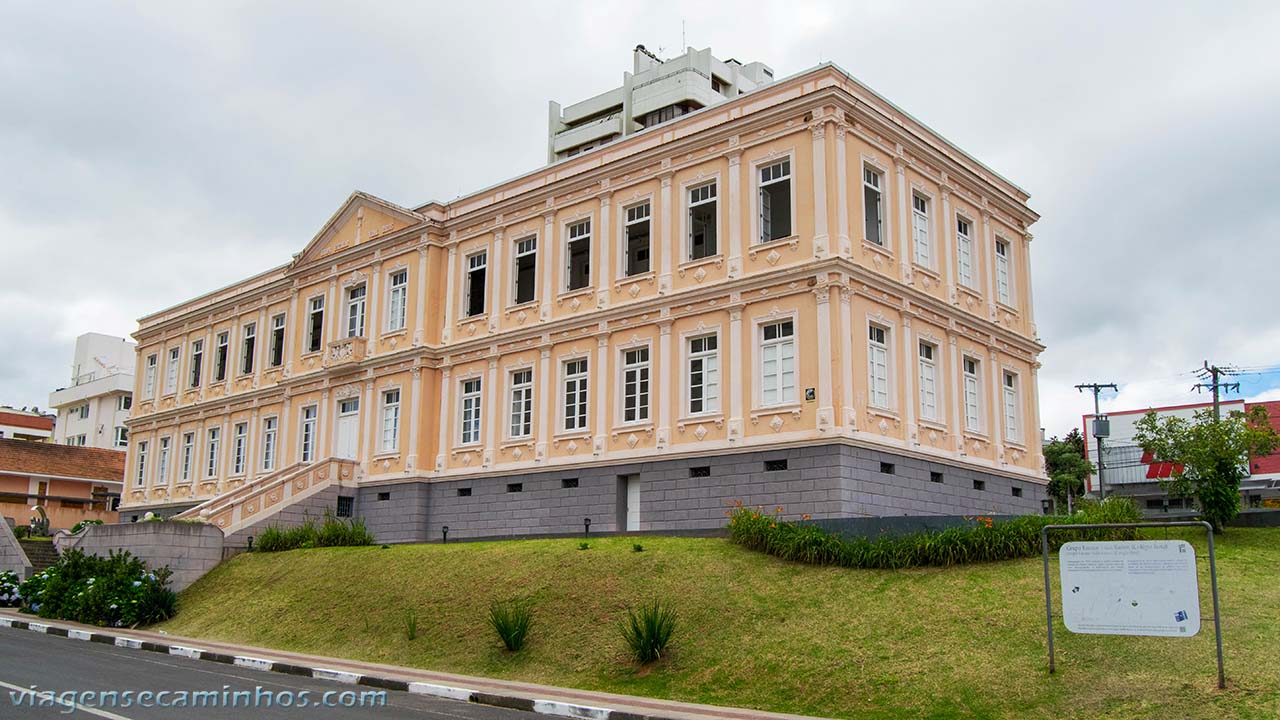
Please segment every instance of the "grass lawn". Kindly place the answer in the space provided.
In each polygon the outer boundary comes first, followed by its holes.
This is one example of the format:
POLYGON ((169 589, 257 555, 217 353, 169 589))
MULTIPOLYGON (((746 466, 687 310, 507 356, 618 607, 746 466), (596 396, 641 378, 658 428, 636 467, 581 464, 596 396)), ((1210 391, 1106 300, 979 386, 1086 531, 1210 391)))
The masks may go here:
MULTIPOLYGON (((1217 691, 1207 561, 1201 574, 1202 632, 1190 640, 1071 635, 1057 622, 1058 674, 1048 676, 1040 559, 941 569, 878 572, 790 564, 713 538, 595 538, 584 552, 575 540, 533 540, 464 544, 322 549, 237 556, 182 593, 179 616, 155 628, 184 635, 453 672, 613 692, 824 716, 855 718, 1278 718, 1280 705, 1280 530, 1233 528, 1217 542, 1229 690, 1217 691), (667 658, 644 670, 627 661, 617 628, 626 605, 656 596, 673 600, 679 613, 674 647, 667 658), (531 597, 537 609, 529 646, 519 654, 507 654, 484 620, 491 598, 531 597), (407 640, 403 621, 410 608, 418 613, 418 639, 407 640)), ((1203 534, 1169 532, 1203 547, 1203 534)), ((1051 568, 1057 595, 1057 562, 1051 568)))

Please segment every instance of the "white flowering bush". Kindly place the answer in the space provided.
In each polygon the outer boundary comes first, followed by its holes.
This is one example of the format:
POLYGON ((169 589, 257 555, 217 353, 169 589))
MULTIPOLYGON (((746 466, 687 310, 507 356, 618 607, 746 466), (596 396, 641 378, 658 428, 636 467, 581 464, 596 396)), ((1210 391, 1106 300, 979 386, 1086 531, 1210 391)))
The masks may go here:
POLYGON ((63 619, 104 626, 131 627, 159 622, 172 616, 176 610, 176 595, 167 587, 170 574, 168 567, 149 571, 141 560, 126 551, 112 552, 107 559, 72 549, 64 553, 57 564, 23 583, 19 589, 23 610, 46 618, 63 619))
POLYGON ((15 573, 8 571, 0 572, 0 607, 19 607, 22 603, 19 588, 20 583, 18 577, 15 573))

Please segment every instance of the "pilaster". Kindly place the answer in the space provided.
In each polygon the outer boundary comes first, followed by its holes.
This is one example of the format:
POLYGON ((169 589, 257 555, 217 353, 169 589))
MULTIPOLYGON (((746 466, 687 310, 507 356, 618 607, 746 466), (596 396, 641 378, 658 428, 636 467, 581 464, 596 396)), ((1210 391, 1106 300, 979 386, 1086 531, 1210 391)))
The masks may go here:
POLYGON ((672 321, 668 319, 659 322, 658 365, 658 386, 651 389, 651 402, 656 402, 658 407, 658 426, 656 442, 656 450, 665 450, 670 440, 671 418, 671 407, 678 401, 679 393, 672 390, 676 386, 672 371, 674 364, 671 351, 671 341, 672 321))
POLYGON ((963 395, 963 369, 955 335, 948 335, 950 363, 950 376, 951 402, 951 429, 956 451, 962 455, 965 454, 964 442, 963 395))
POLYGON ((846 432, 852 434, 857 428, 857 417, 854 405, 854 381, 853 366, 851 309, 853 289, 842 285, 839 289, 840 297, 838 313, 838 325, 836 333, 840 340, 841 368, 841 409, 840 424, 846 432))
POLYGON ((946 182, 946 177, 944 172, 944 181, 941 186, 942 204, 942 215, 940 221, 938 252, 940 259, 939 267, 946 292, 946 302, 954 303, 958 302, 956 272, 952 272, 951 266, 957 252, 956 243, 956 231, 955 218, 952 212, 950 197, 952 189, 946 182))
MULTIPOLYGON (((728 412, 729 418, 728 438, 731 443, 742 439, 743 427, 743 419, 746 413, 742 388, 748 384, 748 378, 744 375, 742 329, 742 306, 729 307, 729 359, 730 363, 729 404, 728 412)), ((731 298, 735 302, 739 300, 736 292, 731 298)))
POLYGON ((915 379, 918 363, 912 326, 912 316, 904 313, 902 320, 902 344, 903 362, 898 364, 903 374, 903 383, 905 394, 902 404, 902 410, 907 430, 909 444, 918 445, 918 429, 916 425, 916 412, 918 400, 915 390, 915 379))
POLYGON ((904 283, 911 284, 913 280, 912 266, 911 237, 909 218, 908 182, 905 173, 905 160, 901 155, 901 146, 897 146, 900 154, 894 158, 899 217, 895 230, 898 236, 899 257, 898 258, 901 269, 901 278, 904 283))
POLYGON ((485 384, 485 412, 482 418, 483 431, 485 436, 485 446, 483 456, 483 467, 488 468, 492 466, 495 457, 498 440, 498 430, 500 423, 498 376, 498 360, 494 357, 489 359, 485 384))
POLYGON ((611 208, 610 196, 606 193, 600 199, 599 227, 592 227, 592 238, 594 246, 592 250, 592 261, 598 249, 600 257, 594 271, 597 307, 601 308, 608 307, 611 299, 611 287, 612 265, 611 254, 612 246, 611 235, 612 225, 610 220, 611 208))
POLYGON ((596 356, 594 362, 594 370, 591 374, 595 404, 595 436, 593 440, 593 454, 597 456, 605 452, 608 434, 608 416, 607 409, 608 381, 610 377, 609 346, 609 336, 606 328, 602 325, 601 329, 602 333, 597 339, 596 356))
MULTIPOLYGON (((728 266, 727 273, 728 278, 733 279, 739 277, 743 271, 743 253, 741 184, 741 150, 734 150, 727 155, 728 165, 728 225, 729 231, 727 239, 728 266)), ((731 141, 731 145, 735 145, 736 136, 731 141)))
POLYGON ((659 256, 658 281, 658 294, 666 294, 670 292, 672 283, 672 255, 679 251, 678 247, 681 243, 673 239, 672 220, 672 184, 673 174, 669 172, 660 175, 660 232, 651 233, 650 251, 652 256, 656 250, 659 256))
POLYGON ((818 401, 817 428, 820 432, 828 432, 835 427, 832 387, 834 383, 833 372, 833 361, 831 345, 830 286, 823 285, 814 289, 816 304, 816 313, 817 339, 819 362, 817 384, 818 401))
POLYGON ((538 383, 536 387, 535 398, 538 419, 537 434, 537 441, 535 449, 535 459, 540 462, 546 459, 548 450, 548 441, 551 436, 551 420, 555 413, 554 405, 555 399, 559 397, 551 381, 551 352, 549 347, 540 348, 538 368, 538 383))
POLYGON ((835 125, 836 159, 836 206, 837 214, 836 243, 837 251, 841 257, 852 258, 853 250, 850 237, 849 218, 849 196, 848 181, 849 171, 847 157, 847 135, 850 128, 845 122, 841 121, 835 125))
MULTIPOLYGON (((458 275, 458 250, 456 244, 451 244, 448 250, 447 273, 445 284, 445 306, 441 332, 442 342, 446 343, 450 341, 456 322, 456 314, 455 303, 461 287, 461 281, 458 275)), ((423 290, 425 290, 425 280, 423 290)))
POLYGON ((812 139, 813 197, 814 236, 813 243, 814 258, 821 259, 830 255, 828 224, 826 151, 826 127, 827 119, 820 119, 809 126, 812 139))
POLYGON ((544 218, 544 228, 538 240, 538 251, 537 256, 541 278, 539 292, 539 319, 544 322, 551 319, 551 305, 552 299, 559 289, 554 286, 553 261, 555 254, 554 250, 558 241, 555 231, 555 217, 553 213, 548 213, 544 218))
POLYGON ((501 230, 494 230, 493 235, 492 247, 488 252, 486 276, 488 298, 486 307, 487 325, 490 332, 497 331, 501 314, 505 306, 504 299, 505 289, 508 283, 504 276, 508 275, 507 270, 503 263, 505 243, 504 234, 501 230))
POLYGON ((451 412, 451 399, 455 391, 447 356, 446 363, 441 369, 440 400, 438 419, 439 423, 438 432, 438 444, 435 468, 438 473, 446 469, 446 461, 450 448, 449 430, 453 418, 451 412))
POLYGON ((989 348, 990 383, 989 402, 990 412, 989 416, 992 442, 997 454, 997 461, 1002 465, 1006 464, 1004 442, 1004 431, 1003 424, 1004 416, 1001 395, 1002 389, 999 356, 994 347, 989 348))
MULTIPOLYGON (((413 342, 414 347, 423 344, 427 321, 425 310, 425 304, 428 283, 427 274, 427 264, 428 248, 420 247, 418 251, 417 275, 414 284, 416 297, 413 342)), ((446 288, 453 278, 446 278, 446 288)), ((446 313, 446 321, 442 326, 448 328, 447 317, 446 313)), ((422 242, 426 240, 424 235, 422 242)))
MULTIPOLYGON (((406 470, 416 470, 419 445, 419 434, 421 391, 421 383, 422 367, 413 367, 410 372, 411 378, 409 403, 410 407, 408 427, 409 432, 408 451, 405 467, 406 470)), ((442 425, 444 419, 440 418, 442 425)))

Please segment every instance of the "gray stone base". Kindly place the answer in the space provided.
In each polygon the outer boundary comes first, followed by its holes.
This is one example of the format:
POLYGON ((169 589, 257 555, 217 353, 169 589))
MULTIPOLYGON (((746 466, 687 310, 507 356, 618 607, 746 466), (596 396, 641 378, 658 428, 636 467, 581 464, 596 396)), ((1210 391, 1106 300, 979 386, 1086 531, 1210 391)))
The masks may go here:
POLYGON ((723 528, 729 507, 737 501, 772 512, 779 506, 785 519, 798 519, 807 514, 815 519, 929 515, 1014 515, 1039 513, 1046 489, 1041 484, 867 448, 832 444, 808 447, 457 480, 433 481, 417 480, 361 487, 356 491, 355 514, 363 518, 380 543, 440 541, 446 525, 451 539, 467 539, 582 534, 585 517, 591 519, 591 533, 701 531, 723 528), (639 527, 626 528, 625 477, 639 484, 639 527))

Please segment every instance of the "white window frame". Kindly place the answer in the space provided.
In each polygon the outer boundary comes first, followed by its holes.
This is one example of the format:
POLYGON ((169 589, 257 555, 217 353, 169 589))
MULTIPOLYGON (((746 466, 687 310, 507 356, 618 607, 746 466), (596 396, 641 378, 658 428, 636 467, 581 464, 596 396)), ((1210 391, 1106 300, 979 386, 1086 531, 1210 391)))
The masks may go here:
POLYGON ((886 217, 885 186, 887 182, 887 173, 882 169, 864 160, 862 166, 863 171, 862 182, 862 198, 863 216, 862 231, 864 240, 879 247, 886 247, 886 217), (874 191, 877 196, 876 208, 877 214, 877 237, 874 239, 867 237, 868 215, 869 210, 866 199, 867 189, 874 191), (874 176, 877 182, 873 183, 868 181, 868 175, 874 176))
POLYGON ((267 360, 269 367, 282 367, 286 362, 285 351, 287 340, 287 313, 282 312, 271 316, 271 339, 269 345, 269 356, 267 360), (279 363, 275 363, 274 358, 278 353, 280 359, 279 363), (277 338, 279 339, 278 352, 277 351, 277 338))
POLYGON ((913 189, 911 193, 911 221, 913 253, 913 260, 915 264, 923 268, 932 269, 934 257, 931 225, 933 213, 933 197, 919 189, 913 189))
POLYGON ((257 322, 251 322, 242 326, 241 347, 238 370, 240 375, 252 375, 256 368, 256 358, 258 347, 256 331, 257 327, 257 322))
POLYGON ((684 250, 683 257, 686 262, 698 262, 721 256, 723 252, 723 240, 720 221, 721 211, 719 190, 720 180, 719 173, 710 178, 700 177, 683 184, 681 189, 685 205, 682 221, 682 236, 684 240, 684 250), (699 257, 693 257, 693 235, 694 231, 693 216, 694 209, 706 205, 714 205, 713 218, 713 230, 715 238, 715 251, 699 257), (694 193, 712 187, 712 196, 694 201, 694 193))
POLYGON ((387 274, 387 317, 385 332, 390 333, 405 330, 407 322, 408 268, 399 268, 391 271, 387 274))
POLYGON ((344 288, 345 304, 344 302, 345 338, 351 338, 364 337, 366 328, 366 318, 368 289, 365 283, 360 283, 344 288))
POLYGON ((1012 443, 1021 444, 1023 438, 1022 425, 1020 374, 1012 370, 1004 369, 1001 376, 1003 412, 1005 425, 1005 438, 1012 443))
POLYGON ((204 339, 198 339, 191 342, 191 350, 188 362, 189 369, 188 388, 193 389, 199 388, 202 383, 204 374, 207 368, 204 359, 204 339))
POLYGON ((153 478, 153 484, 158 486, 167 484, 168 478, 170 452, 172 443, 170 436, 162 436, 159 440, 156 474, 153 478))
POLYGON ((512 254, 509 305, 514 306, 534 303, 538 302, 539 284, 538 234, 534 233, 521 236, 512 240, 512 254), (519 300, 519 269, 521 260, 531 256, 533 260, 533 286, 531 298, 523 301, 519 300))
POLYGON ((682 347, 684 351, 685 395, 683 408, 688 417, 719 414, 720 410, 720 340, 718 331, 696 331, 682 336, 682 347), (701 373, 701 383, 702 397, 698 399, 702 404, 702 409, 695 410, 693 393, 695 386, 694 379, 695 365, 699 366, 697 372, 701 373), (707 350, 706 346, 708 339, 714 343, 714 348, 707 350), (695 350, 695 345, 701 341, 701 348, 695 350))
POLYGON ((207 429, 206 436, 206 457, 205 476, 207 480, 217 479, 219 468, 220 453, 221 427, 215 426, 207 429))
POLYGON ((181 356, 181 346, 169 347, 167 354, 166 374, 164 384, 164 390, 163 394, 168 395, 176 393, 180 374, 181 356))
POLYGON ((982 400, 982 360, 969 355, 961 355, 962 396, 964 415, 965 431, 980 433, 984 432, 982 400), (973 364, 973 372, 968 369, 969 363, 973 364))
POLYGON ((918 374, 919 412, 922 420, 933 422, 939 422, 938 403, 939 391, 938 393, 937 357, 939 353, 939 347, 937 343, 926 340, 920 340, 917 348, 918 360, 918 374))
POLYGON ((262 419, 262 453, 261 469, 265 472, 275 471, 276 466, 276 457, 278 446, 279 416, 269 416, 262 419))
POLYGON ((996 276, 995 280, 997 301, 1005 306, 1013 306, 1013 284, 1011 263, 1013 248, 1012 243, 1002 237, 997 236, 993 248, 995 259, 995 268, 996 276), (1004 253, 1000 252, 1003 247, 1004 253))
POLYGON ((303 463, 315 462, 318 448, 318 438, 317 434, 318 422, 318 405, 312 404, 300 408, 299 439, 299 460, 303 463))
POLYGON ((211 372, 213 382, 221 383, 226 381, 230 375, 229 369, 230 359, 229 350, 231 342, 230 329, 215 334, 215 344, 213 354, 213 366, 211 372))
POLYGON ((327 312, 325 295, 321 294, 310 297, 307 302, 307 311, 305 319, 306 325, 306 339, 305 354, 320 352, 324 351, 325 317, 327 312), (314 319, 318 312, 320 316, 319 328, 315 324, 314 319), (313 345, 317 348, 312 350, 313 345))
POLYGON ((594 216, 589 215, 571 220, 563 224, 563 235, 564 239, 562 248, 564 254, 562 292, 567 293, 580 292, 592 288, 594 284, 593 265, 596 261, 595 252, 593 242, 593 235, 595 224, 594 216), (570 284, 572 276, 572 264, 571 245, 576 242, 585 242, 587 246, 587 261, 586 284, 577 288, 571 288, 570 284), (585 225, 586 229, 585 233, 574 236, 574 230, 585 225))
POLYGON ((488 248, 482 248, 466 254, 463 259, 463 268, 464 274, 462 288, 461 319, 467 319, 484 317, 488 311, 488 298, 491 282, 488 276, 488 248), (481 299, 480 311, 473 313, 471 311, 472 274, 482 270, 484 274, 484 286, 481 299))
POLYGON ((759 318, 754 323, 754 346, 757 354, 755 368, 756 406, 762 408, 790 407, 798 403, 799 370, 800 366, 799 329, 798 317, 793 313, 776 317, 759 318), (772 361, 769 357, 771 349, 776 349, 777 372, 772 376, 766 372, 766 363, 772 361), (789 351, 792 380, 790 385, 786 385, 784 364, 789 351), (779 325, 777 337, 766 339, 766 326, 779 325), (782 335, 783 323, 790 323, 790 335, 782 335), (773 402, 768 401, 766 394, 770 389, 777 394, 773 402))
POLYGON ((147 400, 152 399, 155 393, 155 385, 157 377, 158 357, 158 353, 153 353, 148 355, 145 361, 142 389, 142 397, 147 400))
POLYGON ((190 482, 192 478, 192 473, 196 456, 196 434, 193 430, 182 433, 182 444, 179 468, 180 472, 179 477, 179 482, 190 482))
POLYGON ((621 207, 619 214, 620 228, 619 232, 620 246, 616 277, 623 280, 644 276, 655 272, 656 246, 654 208, 654 204, 652 196, 637 199, 621 207), (631 226, 648 223, 648 269, 639 272, 628 274, 629 243, 628 230, 631 226), (643 216, 632 219, 631 214, 641 208, 647 209, 643 216))
POLYGON ((381 393, 382 411, 379 438, 379 448, 381 453, 393 453, 399 450, 400 413, 401 405, 401 391, 399 387, 384 389, 381 393))
POLYGON ((247 466, 248 422, 240 422, 233 425, 233 446, 231 476, 239 476, 244 474, 247 466))
POLYGON ((121 426, 116 426, 114 436, 114 447, 128 447, 128 431, 127 427, 121 426))
POLYGON ((459 446, 477 445, 483 442, 483 422, 484 384, 482 376, 477 374, 472 376, 460 378, 458 382, 459 399, 458 410, 459 425, 458 442, 459 446))
POLYGON ((752 161, 752 168, 751 222, 752 226, 751 246, 760 245, 770 242, 780 242, 797 235, 798 215, 796 209, 796 164, 793 150, 752 161), (766 183, 761 183, 761 169, 783 162, 788 163, 788 171, 786 177, 789 181, 791 216, 790 234, 771 240, 763 240, 763 232, 761 191, 765 186, 779 182, 781 178, 775 178, 766 183))
POLYGON ((131 410, 132 404, 132 395, 128 393, 125 393, 117 396, 117 412, 125 412, 131 410))
POLYGON ((140 487, 145 487, 146 483, 146 466, 148 451, 148 441, 144 440, 140 440, 137 445, 137 452, 135 482, 135 486, 140 487))
POLYGON ((651 342, 645 341, 618 348, 618 366, 620 370, 618 374, 618 421, 620 425, 641 425, 651 423, 654 390, 652 361, 653 355, 651 342), (629 398, 627 386, 633 382, 635 386, 633 416, 629 419, 627 405, 629 398), (636 353, 636 359, 628 362, 628 356, 632 353, 636 353), (634 373, 634 381, 630 381, 629 376, 634 373))
POLYGON ((892 351, 894 327, 884 322, 869 322, 867 328, 868 406, 884 410, 890 410, 894 408, 893 377, 893 355, 892 351), (873 337, 877 331, 881 334, 879 338, 873 337))
POLYGON ((534 400, 534 370, 530 365, 511 369, 508 373, 508 439, 525 439, 533 436, 534 400), (528 379, 519 379, 526 375, 528 379))
POLYGON ((976 288, 976 283, 974 278, 973 255, 973 232, 975 224, 970 218, 962 214, 956 214, 956 225, 957 280, 960 285, 971 290, 976 288), (962 232, 960 226, 962 222, 968 228, 968 232, 962 232))
POLYGON ((559 427, 565 432, 578 432, 588 429, 590 420, 590 379, 591 359, 586 355, 560 358, 561 377, 559 403, 561 417, 559 427), (569 364, 579 362, 585 363, 585 369, 580 372, 569 373, 569 364), (573 402, 569 401, 570 386, 575 395, 573 402), (571 412, 571 403, 575 412, 571 412), (570 425, 571 417, 574 422, 570 425))

